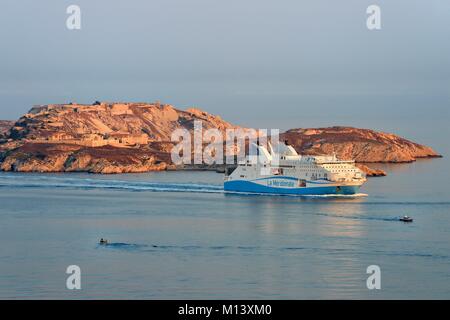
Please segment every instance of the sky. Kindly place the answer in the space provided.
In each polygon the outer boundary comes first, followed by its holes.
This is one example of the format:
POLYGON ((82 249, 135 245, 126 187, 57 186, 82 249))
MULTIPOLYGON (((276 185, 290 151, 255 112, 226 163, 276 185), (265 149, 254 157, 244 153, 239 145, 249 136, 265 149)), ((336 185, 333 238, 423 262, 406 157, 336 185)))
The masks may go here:
POLYGON ((239 125, 264 128, 282 128, 340 125, 350 125, 397 132, 430 141, 433 135, 450 126, 450 0, 339 0, 279 0, 150 0, 117 1, 105 0, 1 0, 0 10, 0 119, 16 119, 36 104, 75 102, 88 103, 95 101, 161 101, 183 109, 192 106, 207 110, 239 125), (66 8, 73 3, 81 7, 81 30, 69 30, 66 26, 66 8), (381 30, 368 30, 366 9, 371 3, 381 7, 381 30), (435 129, 432 134, 419 126, 435 129))

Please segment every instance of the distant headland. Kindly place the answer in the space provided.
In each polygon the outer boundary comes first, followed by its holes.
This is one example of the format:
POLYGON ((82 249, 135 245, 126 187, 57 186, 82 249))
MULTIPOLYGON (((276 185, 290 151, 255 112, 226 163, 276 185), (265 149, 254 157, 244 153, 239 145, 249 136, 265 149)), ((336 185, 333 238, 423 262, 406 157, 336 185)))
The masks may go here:
MULTIPOLYGON (((194 121, 201 120, 204 129, 214 128, 222 132, 228 129, 239 128, 217 116, 195 108, 180 110, 168 104, 154 103, 112 103, 98 101, 90 105, 70 103, 35 106, 26 114, 16 121, 0 121, 0 170, 5 171, 32 172, 66 172, 123 173, 186 169, 172 164, 170 152, 174 144, 171 140, 171 133, 177 129, 194 130, 194 121)), ((299 153, 317 155, 335 153, 340 159, 355 159, 359 166, 370 176, 386 175, 383 171, 371 169, 362 163, 376 162, 393 163, 411 162, 419 158, 441 157, 432 148, 418 144, 393 134, 349 127, 331 127, 327 128, 313 128, 291 129, 281 134, 280 139, 289 141, 299 153)), ((192 169, 207 169, 209 166, 188 166, 192 169)))

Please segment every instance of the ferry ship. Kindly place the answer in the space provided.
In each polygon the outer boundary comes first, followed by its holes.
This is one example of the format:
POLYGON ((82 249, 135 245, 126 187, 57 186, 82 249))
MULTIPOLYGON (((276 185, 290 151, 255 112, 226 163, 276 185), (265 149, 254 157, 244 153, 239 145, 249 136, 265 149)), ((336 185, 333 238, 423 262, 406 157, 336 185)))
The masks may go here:
POLYGON ((366 180, 366 175, 356 166, 354 161, 338 160, 335 155, 325 156, 319 156, 299 155, 292 146, 279 142, 276 153, 269 142, 269 151, 266 147, 254 144, 257 156, 248 156, 231 172, 225 172, 224 190, 236 192, 299 195, 350 195, 357 194, 361 186, 366 180))

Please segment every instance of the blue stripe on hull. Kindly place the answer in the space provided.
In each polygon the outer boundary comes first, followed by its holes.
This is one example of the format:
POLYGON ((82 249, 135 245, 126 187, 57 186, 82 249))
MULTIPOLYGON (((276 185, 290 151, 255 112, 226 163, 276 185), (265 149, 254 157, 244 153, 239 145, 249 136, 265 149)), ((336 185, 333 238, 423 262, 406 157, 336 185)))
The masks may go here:
POLYGON ((224 184, 224 190, 227 191, 256 193, 284 194, 311 195, 338 194, 349 195, 358 193, 360 186, 342 186, 338 187, 334 186, 312 187, 292 188, 279 188, 266 186, 251 182, 249 181, 238 180, 234 181, 226 181, 224 184))

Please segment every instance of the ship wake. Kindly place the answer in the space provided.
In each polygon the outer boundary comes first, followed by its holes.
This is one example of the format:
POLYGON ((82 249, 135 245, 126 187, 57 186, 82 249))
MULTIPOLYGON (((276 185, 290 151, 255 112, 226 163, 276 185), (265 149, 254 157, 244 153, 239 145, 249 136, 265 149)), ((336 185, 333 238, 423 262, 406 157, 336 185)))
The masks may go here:
POLYGON ((91 178, 71 177, 67 175, 58 175, 52 176, 46 175, 24 174, 2 174, 0 177, 0 188, 55 188, 78 189, 102 189, 132 191, 165 192, 213 193, 230 195, 253 196, 277 196, 313 198, 355 198, 368 196, 362 193, 350 195, 329 194, 315 195, 285 195, 265 193, 255 193, 231 191, 225 191, 222 185, 195 182, 189 183, 151 182, 91 178))

